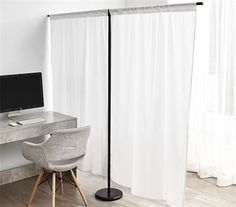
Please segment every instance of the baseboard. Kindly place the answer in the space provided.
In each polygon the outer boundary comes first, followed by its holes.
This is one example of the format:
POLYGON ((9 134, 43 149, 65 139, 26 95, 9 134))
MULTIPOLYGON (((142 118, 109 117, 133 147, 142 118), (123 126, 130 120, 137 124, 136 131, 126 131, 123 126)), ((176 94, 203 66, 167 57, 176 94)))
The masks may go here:
POLYGON ((26 165, 15 168, 2 171, 0 171, 0 185, 2 185, 10 183, 24 179, 37 175, 39 172, 40 168, 34 164, 29 164, 27 165, 26 165))

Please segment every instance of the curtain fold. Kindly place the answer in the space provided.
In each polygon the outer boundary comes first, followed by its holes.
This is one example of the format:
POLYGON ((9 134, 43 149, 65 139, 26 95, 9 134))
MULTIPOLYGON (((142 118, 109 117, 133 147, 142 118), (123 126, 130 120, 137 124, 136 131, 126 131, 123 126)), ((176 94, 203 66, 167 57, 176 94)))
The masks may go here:
POLYGON ((195 26, 195 9, 190 11, 180 12, 163 12, 144 14, 140 14, 116 15, 112 16, 112 176, 113 180, 123 185, 130 187, 133 194, 140 196, 156 199, 163 199, 171 206, 177 207, 182 206, 183 201, 186 166, 187 140, 190 94, 192 72, 195 26))
POLYGON ((236 64, 235 59, 236 37, 236 21, 235 23, 236 2, 232 0, 210 0, 206 5, 206 14, 201 15, 203 19, 201 23, 203 26, 205 21, 209 22, 209 31, 199 25, 198 31, 203 31, 202 34, 207 40, 209 34, 210 44, 202 43, 202 38, 197 38, 197 45, 199 45, 196 56, 199 56, 201 60, 195 60, 195 73, 193 77, 193 86, 190 115, 190 119, 188 157, 188 170, 197 172, 201 178, 216 177, 218 186, 228 186, 236 183, 236 103, 236 89, 235 84, 236 77, 235 68, 236 64), (201 63, 204 57, 202 51, 209 50, 209 54, 206 54, 207 62, 204 64, 201 63))
POLYGON ((52 18, 51 23, 51 38, 52 82, 52 86, 53 110, 62 113, 74 116, 78 118, 78 126, 91 125, 91 131, 86 155, 83 162, 80 166, 81 169, 90 171, 95 174, 106 175, 107 139, 107 16, 85 17, 81 17, 75 18, 73 15, 73 18, 52 18))

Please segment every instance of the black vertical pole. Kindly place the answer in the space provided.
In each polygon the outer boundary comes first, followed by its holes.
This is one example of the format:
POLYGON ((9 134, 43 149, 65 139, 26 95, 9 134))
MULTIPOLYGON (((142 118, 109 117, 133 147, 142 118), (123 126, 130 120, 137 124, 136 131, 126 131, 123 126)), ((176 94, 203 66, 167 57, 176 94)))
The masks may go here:
POLYGON ((111 15, 109 9, 108 11, 108 173, 107 188, 104 188, 97 191, 95 195, 96 198, 103 201, 114 201, 119 199, 122 198, 123 194, 122 191, 119 190, 114 188, 111 188, 110 181, 111 183, 111 15))
POLYGON ((108 12, 108 191, 109 189, 108 193, 110 194, 110 187, 111 163, 111 17, 109 9, 108 12))

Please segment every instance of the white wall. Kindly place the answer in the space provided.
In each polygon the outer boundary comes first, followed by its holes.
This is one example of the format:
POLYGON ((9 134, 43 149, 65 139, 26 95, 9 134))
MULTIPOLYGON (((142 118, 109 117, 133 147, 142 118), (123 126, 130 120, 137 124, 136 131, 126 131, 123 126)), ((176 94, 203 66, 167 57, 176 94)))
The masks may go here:
POLYGON ((161 4, 166 4, 167 0, 126 0, 126 7, 133 7, 148 6, 153 6, 161 4))
POLYGON ((199 2, 203 2, 204 4, 207 3, 207 0, 167 0, 168 4, 175 4, 188 3, 199 2))
POLYGON ((124 0, 53 0, 0 0, 2 3, 2 20, 1 24, 2 30, 2 66, 0 70, 0 73, 15 73, 33 71, 40 71, 44 67, 45 61, 45 57, 44 56, 45 52, 46 14, 60 13, 84 10, 100 9, 105 8, 120 7, 124 7, 124 0))
MULTIPOLYGON (((46 59, 45 55, 46 45, 46 15, 48 14, 88 10, 124 7, 124 0, 49 0, 0 0, 0 74, 22 73, 26 72, 43 71, 46 65, 46 59)), ((29 163, 21 156, 21 148, 22 142, 16 142, 10 144, 0 145, 0 170, 8 169, 29 163)), ((1 114, 0 118, 5 115, 1 114)))
POLYGON ((0 1, 0 68, 2 68, 2 63, 1 65, 2 61, 2 25, 3 17, 2 16, 3 12, 2 8, 2 4, 1 0, 0 1))

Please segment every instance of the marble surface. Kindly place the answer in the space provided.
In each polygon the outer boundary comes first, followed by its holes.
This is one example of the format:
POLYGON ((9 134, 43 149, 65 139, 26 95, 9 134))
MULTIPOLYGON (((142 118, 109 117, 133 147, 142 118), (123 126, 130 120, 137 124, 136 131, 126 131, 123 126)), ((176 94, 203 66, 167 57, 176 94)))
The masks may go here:
POLYGON ((17 181, 34 176, 38 174, 40 169, 40 167, 39 167, 34 164, 29 164, 27 165, 21 166, 16 168, 2 171, 0 171, 0 185, 2 185, 10 183, 17 181))
POLYGON ((13 127, 9 126, 8 124, 11 120, 10 121, 7 117, 0 119, 0 144, 3 144, 35 137, 46 135, 51 133, 57 130, 62 129, 77 127, 77 118, 62 114, 54 112, 36 112, 38 113, 33 113, 25 115, 20 116, 14 119, 17 119, 22 120, 27 119, 38 118, 40 117, 45 119, 45 121, 40 123, 24 125, 24 126, 20 125, 13 127))

